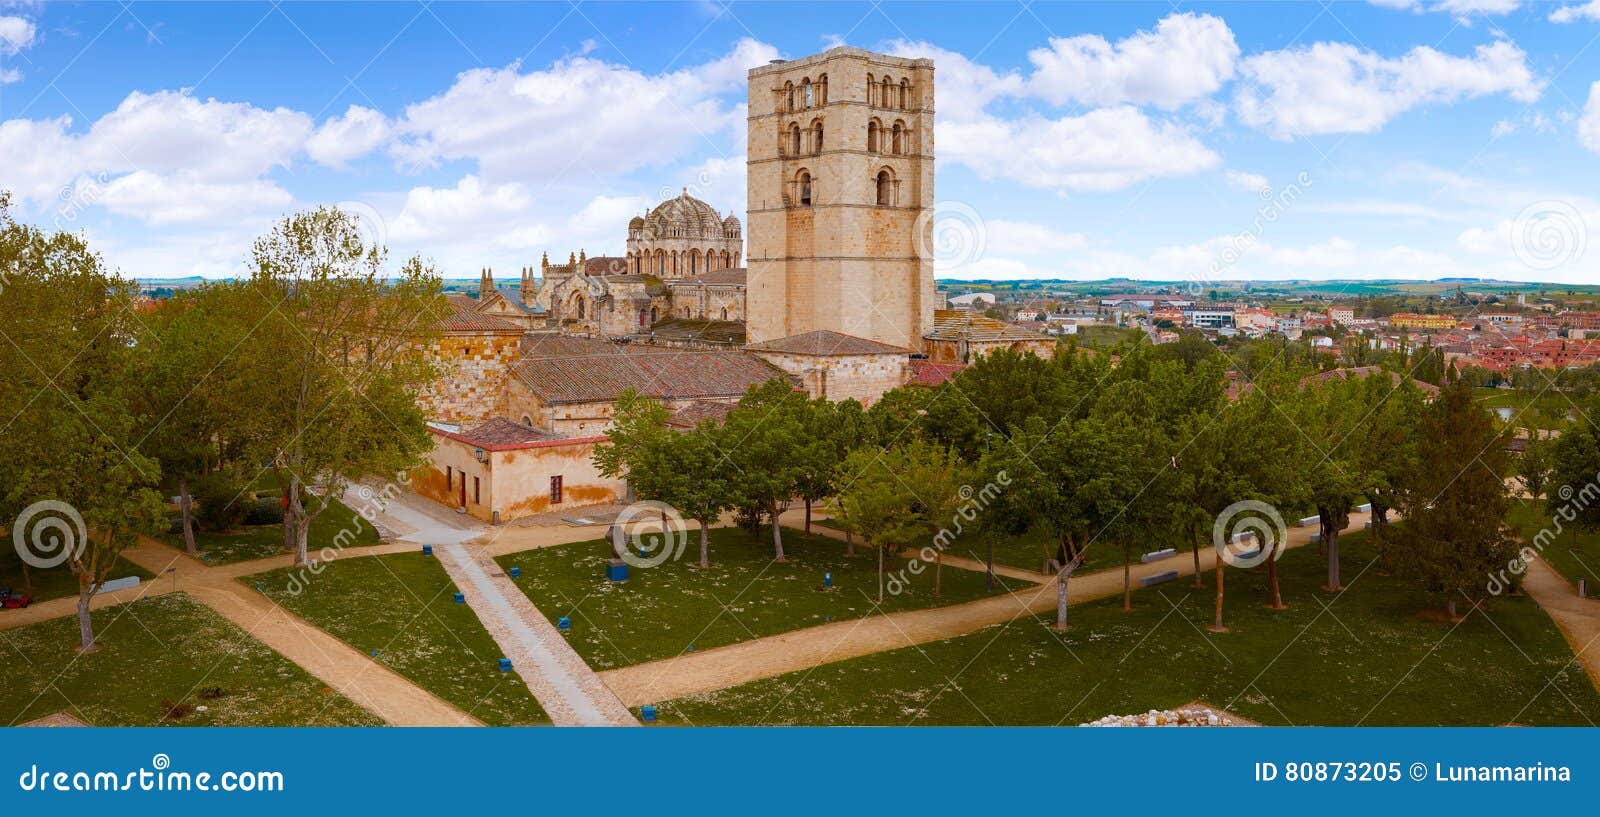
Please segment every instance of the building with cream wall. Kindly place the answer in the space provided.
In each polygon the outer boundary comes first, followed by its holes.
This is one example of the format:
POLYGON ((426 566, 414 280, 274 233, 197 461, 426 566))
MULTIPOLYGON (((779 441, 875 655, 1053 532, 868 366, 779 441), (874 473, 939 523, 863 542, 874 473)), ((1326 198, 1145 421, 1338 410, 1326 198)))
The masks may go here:
POLYGON ((776 62, 748 72, 748 339, 753 344, 824 329, 916 351, 932 324, 936 298, 931 242, 934 191, 934 68, 931 60, 898 58, 840 46, 801 60, 776 62))

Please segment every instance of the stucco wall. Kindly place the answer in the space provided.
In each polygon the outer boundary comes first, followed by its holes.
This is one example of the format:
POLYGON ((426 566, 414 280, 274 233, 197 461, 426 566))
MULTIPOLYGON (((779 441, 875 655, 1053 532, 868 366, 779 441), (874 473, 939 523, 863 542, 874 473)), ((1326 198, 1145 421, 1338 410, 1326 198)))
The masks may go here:
POLYGON ((474 445, 436 433, 429 464, 414 474, 412 483, 417 493, 451 508, 461 507, 461 486, 466 485, 466 513, 487 522, 497 521, 504 522, 548 511, 615 502, 624 490, 623 482, 602 477, 591 461, 595 441, 579 441, 500 451, 485 451, 486 462, 480 463, 474 455, 474 445), (561 476, 563 500, 558 506, 551 503, 550 481, 552 476, 561 476), (446 489, 447 467, 454 487, 446 489), (472 479, 479 479, 475 500, 472 479))

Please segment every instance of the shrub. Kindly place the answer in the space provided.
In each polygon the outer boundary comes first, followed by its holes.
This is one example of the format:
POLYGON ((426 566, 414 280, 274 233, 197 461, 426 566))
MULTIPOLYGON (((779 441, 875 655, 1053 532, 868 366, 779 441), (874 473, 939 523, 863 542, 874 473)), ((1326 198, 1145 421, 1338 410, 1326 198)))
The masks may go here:
POLYGON ((251 526, 282 524, 284 517, 284 513, 281 504, 281 500, 275 497, 265 497, 251 501, 244 518, 243 524, 251 526))
POLYGON ((201 524, 210 529, 225 532, 237 527, 242 523, 253 501, 243 494, 244 483, 237 473, 225 470, 207 475, 196 481, 192 491, 198 503, 197 516, 201 524))

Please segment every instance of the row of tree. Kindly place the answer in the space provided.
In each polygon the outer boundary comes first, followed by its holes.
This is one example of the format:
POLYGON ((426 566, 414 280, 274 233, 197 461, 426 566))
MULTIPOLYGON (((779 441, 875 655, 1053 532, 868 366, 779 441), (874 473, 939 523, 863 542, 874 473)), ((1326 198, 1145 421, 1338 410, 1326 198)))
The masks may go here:
POLYGON ((285 544, 300 564, 307 560, 309 523, 350 481, 415 467, 431 442, 417 398, 435 374, 420 348, 436 330, 444 306, 439 275, 414 258, 394 276, 384 274, 385 248, 368 244, 352 216, 327 208, 288 217, 255 243, 245 277, 205 285, 156 303, 140 299, 137 285, 110 269, 80 235, 46 232, 13 219, 7 198, 0 194, 0 313, 7 316, 0 343, 0 368, 8 379, 0 394, 0 472, 0 516, 9 520, 43 499, 67 504, 84 521, 87 541, 56 539, 51 561, 63 558, 77 578, 81 647, 95 649, 89 603, 128 546, 169 528, 166 497, 177 495, 184 542, 194 552, 191 485, 205 475, 234 471, 246 487, 263 471, 274 476, 285 506, 285 544))
MULTIPOLYGON (((1202 550, 1213 545, 1213 522, 1231 506, 1250 499, 1294 517, 1306 512, 1318 516, 1330 591, 1343 588, 1339 538, 1358 504, 1372 504, 1375 538, 1387 570, 1405 573, 1453 606, 1455 598, 1481 595, 1485 574, 1515 551, 1502 523, 1510 505, 1504 481, 1512 473, 1502 424, 1476 404, 1466 384, 1451 384, 1432 399, 1410 377, 1383 372, 1366 378, 1320 373, 1298 358, 1252 360, 1247 378, 1224 352, 1190 343, 1095 352, 1064 346, 1052 361, 1001 350, 976 362, 943 386, 897 388, 865 412, 857 404, 809 400, 781 381, 752 390, 721 424, 709 421, 686 433, 668 430, 666 407, 633 396, 620 407, 610 444, 600 447, 595 460, 608 475, 626 477, 638 495, 672 504, 702 524, 701 563, 708 562, 705 531, 726 510, 750 524, 771 524, 775 558, 783 558, 779 516, 793 500, 811 505, 827 500, 837 524, 878 552, 881 570, 883 552, 948 545, 955 511, 982 485, 987 499, 977 519, 958 524, 963 538, 1031 537, 1043 544, 1043 556, 1055 560, 1058 579, 1057 627, 1068 626, 1067 585, 1092 549, 1117 551, 1124 571, 1124 606, 1132 608, 1131 566, 1142 553, 1177 543, 1190 549, 1199 585, 1202 550), (1391 511, 1407 517, 1405 526, 1386 525, 1391 511)), ((1283 607, 1274 559, 1265 561, 1272 606, 1283 607)), ((1222 627, 1222 560, 1218 560, 1216 622, 1222 627)))

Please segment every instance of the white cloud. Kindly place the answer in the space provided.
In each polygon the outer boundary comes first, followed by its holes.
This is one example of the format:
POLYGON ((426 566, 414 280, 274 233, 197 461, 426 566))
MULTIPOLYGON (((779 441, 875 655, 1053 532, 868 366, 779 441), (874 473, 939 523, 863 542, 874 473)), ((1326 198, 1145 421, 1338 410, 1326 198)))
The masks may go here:
POLYGON ((778 56, 775 48, 752 40, 741 40, 725 58, 668 74, 651 75, 588 57, 566 58, 546 70, 523 72, 520 65, 463 72, 446 92, 408 107, 397 128, 404 138, 392 151, 402 166, 433 167, 447 161, 475 161, 480 177, 497 181, 553 180, 568 176, 618 175, 645 166, 664 164, 682 157, 744 123, 743 107, 728 104, 719 97, 742 86, 748 69, 778 56))
POLYGON ((937 74, 936 103, 939 120, 970 120, 985 116, 984 109, 992 102, 1003 97, 1019 95, 1025 87, 1024 79, 1015 72, 999 73, 990 67, 973 62, 963 55, 927 43, 900 40, 886 44, 883 50, 895 56, 911 58, 929 58, 935 61, 937 74))
POLYGON ((1113 44, 1101 36, 1089 34, 1050 39, 1048 47, 1028 52, 1035 69, 1027 84, 1031 93, 1054 104, 1079 103, 1091 105, 1147 104, 1170 110, 1212 94, 1233 77, 1240 50, 1230 29, 1221 18, 1184 12, 1163 18, 1153 31, 1140 31, 1113 44))
POLYGON ((281 107, 269 110, 242 103, 202 100, 182 91, 161 91, 150 94, 135 91, 114 110, 97 120, 80 143, 83 157, 91 169, 118 171, 143 170, 158 173, 190 172, 200 178, 228 181, 255 178, 275 167, 287 166, 313 130, 309 115, 281 107))
POLYGON ((1007 253, 1030 256, 1048 256, 1078 251, 1087 247, 1088 241, 1084 233, 1068 233, 1043 225, 999 219, 987 219, 983 225, 986 232, 986 245, 1001 248, 1007 253))
POLYGON ((196 179, 189 174, 163 176, 140 170, 111 180, 104 185, 98 201, 113 213, 137 218, 154 225, 209 223, 248 214, 280 212, 288 209, 293 201, 290 194, 270 181, 254 180, 223 182, 196 179))
POLYGON ((24 18, 16 16, 0 16, 0 55, 13 55, 30 46, 34 41, 36 34, 36 28, 32 22, 24 18))
POLYGON ((1600 20, 1600 0, 1588 0, 1590 1, 1576 5, 1564 6, 1557 9, 1550 14, 1548 19, 1552 22, 1559 23, 1569 23, 1584 20, 1600 20))
POLYGON ((1372 5, 1403 10, 1410 10, 1420 13, 1424 11, 1443 12, 1464 16, 1472 14, 1503 15, 1515 10, 1520 6, 1520 0, 1439 0, 1426 4, 1420 0, 1368 0, 1372 5))
POLYGON ((306 152, 315 162, 338 170, 346 167, 349 162, 366 155, 387 142, 391 134, 391 124, 381 112, 352 104, 341 117, 326 120, 306 142, 306 152))
POLYGON ((941 158, 967 165, 986 178, 1003 177, 1033 187, 1086 191, 1114 191, 1152 178, 1185 175, 1217 166, 1221 159, 1183 128, 1171 123, 1152 120, 1131 106, 1095 110, 1081 116, 1053 119, 1031 116, 1012 121, 989 117, 969 122, 946 122, 936 127, 941 158))
POLYGON ((1270 188, 1269 180, 1263 175, 1239 171, 1230 169, 1225 172, 1225 177, 1228 184, 1233 189, 1245 192, 1259 193, 1270 188))
POLYGON ((1247 58, 1242 65, 1244 84, 1235 97, 1235 109, 1242 122, 1269 132, 1276 138, 1335 133, 1372 133, 1401 113, 1423 105, 1446 103, 1468 98, 1502 93, 1522 103, 1538 100, 1544 84, 1533 76, 1521 48, 1501 40, 1477 48, 1471 57, 1452 56, 1422 45, 1397 58, 1387 58, 1350 44, 1325 42, 1302 48, 1267 52, 1247 58))
POLYGON ((1582 116, 1578 121, 1578 133, 1580 142, 1590 150, 1600 154, 1600 80, 1591 85, 1589 96, 1582 116))

